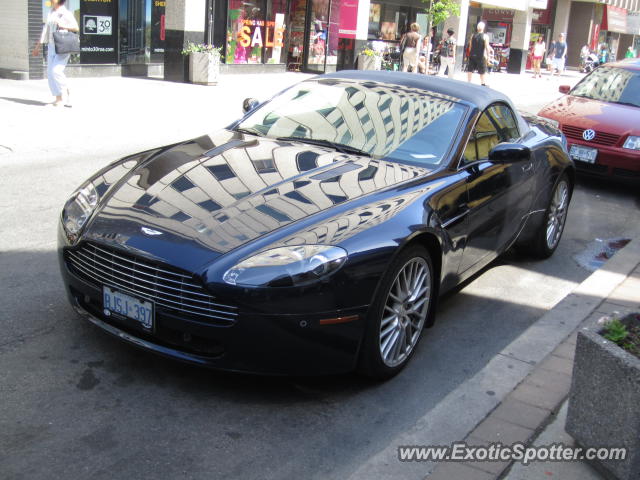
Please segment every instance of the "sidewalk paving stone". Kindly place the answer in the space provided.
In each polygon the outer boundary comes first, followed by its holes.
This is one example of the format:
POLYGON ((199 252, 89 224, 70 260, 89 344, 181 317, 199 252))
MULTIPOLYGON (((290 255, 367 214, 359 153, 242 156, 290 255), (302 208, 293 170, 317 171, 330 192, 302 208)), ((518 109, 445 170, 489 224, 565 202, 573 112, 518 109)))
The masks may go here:
POLYGON ((518 386, 512 393, 513 397, 514 398, 524 403, 551 411, 553 411, 557 406, 566 396, 568 394, 569 388, 567 388, 565 392, 555 392, 538 387, 534 385, 530 384, 525 381, 518 386))
MULTIPOLYGON (((525 381, 526 383, 542 389, 547 389, 559 393, 566 393, 571 383, 571 374, 561 373, 541 368, 535 370, 525 381)), ((566 344, 572 347, 575 349, 575 345, 566 344)))
POLYGON ((575 344, 572 344, 565 341, 557 347, 554 352, 554 356, 555 355, 559 357, 569 359, 567 360, 573 361, 575 354, 575 344))
POLYGON ((508 396, 492 413, 496 417, 514 424, 533 430, 537 429, 540 424, 542 424, 549 415, 549 411, 520 401, 512 396, 508 396))
POLYGON ((566 375, 572 375, 572 368, 573 360, 557 356, 553 353, 540 363, 539 367, 542 369, 565 374, 566 375))
POLYGON ((511 423, 501 419, 491 414, 473 430, 471 436, 486 441, 490 443, 497 442, 507 445, 513 444, 519 442, 527 442, 533 434, 534 430, 511 423))

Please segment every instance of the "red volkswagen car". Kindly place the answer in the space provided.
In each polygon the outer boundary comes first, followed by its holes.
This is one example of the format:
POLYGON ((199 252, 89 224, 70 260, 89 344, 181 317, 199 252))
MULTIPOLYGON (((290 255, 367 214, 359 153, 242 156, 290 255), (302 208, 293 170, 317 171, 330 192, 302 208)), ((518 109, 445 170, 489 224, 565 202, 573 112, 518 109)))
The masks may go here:
POLYGON ((598 175, 612 176, 640 181, 640 59, 631 59, 600 66, 584 78, 572 89, 567 85, 560 86, 560 92, 566 94, 543 108, 538 115, 558 121, 567 139, 569 152, 579 170, 598 175))

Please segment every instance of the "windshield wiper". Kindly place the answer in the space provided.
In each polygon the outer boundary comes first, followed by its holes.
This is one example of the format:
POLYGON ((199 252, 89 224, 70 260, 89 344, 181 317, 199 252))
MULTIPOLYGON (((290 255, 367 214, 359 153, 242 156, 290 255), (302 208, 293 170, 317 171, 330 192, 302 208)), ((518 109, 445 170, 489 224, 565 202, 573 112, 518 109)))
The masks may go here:
POLYGON ((296 141, 320 146, 324 146, 332 148, 344 154, 355 154, 368 157, 371 155, 369 153, 351 146, 346 145, 322 139, 315 139, 300 137, 291 136, 289 137, 278 137, 277 140, 288 141, 296 141))
POLYGON ((262 133, 257 130, 249 128, 243 128, 237 127, 232 130, 239 133, 249 134, 261 137, 265 136, 262 133))

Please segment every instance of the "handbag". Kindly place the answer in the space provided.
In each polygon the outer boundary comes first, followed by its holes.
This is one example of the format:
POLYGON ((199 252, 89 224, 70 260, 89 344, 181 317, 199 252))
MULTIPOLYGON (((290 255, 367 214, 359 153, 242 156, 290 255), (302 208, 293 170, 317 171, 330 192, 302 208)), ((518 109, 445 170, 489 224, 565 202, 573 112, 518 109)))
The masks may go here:
POLYGON ((74 32, 65 30, 58 30, 53 33, 54 44, 55 46, 55 53, 61 55, 61 54, 80 53, 80 39, 78 34, 74 32))

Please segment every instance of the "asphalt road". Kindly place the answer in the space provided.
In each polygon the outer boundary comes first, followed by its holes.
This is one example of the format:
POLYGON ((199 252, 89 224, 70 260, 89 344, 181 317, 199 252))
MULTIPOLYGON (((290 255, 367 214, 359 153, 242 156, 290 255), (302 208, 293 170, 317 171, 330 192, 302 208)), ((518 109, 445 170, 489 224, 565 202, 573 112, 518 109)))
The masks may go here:
MULTIPOLYGON (((343 479, 410 426, 478 370, 590 274, 572 258, 597 238, 621 237, 640 220, 640 197, 636 189, 579 178, 561 245, 551 259, 539 263, 509 252, 456 293, 441 299, 436 326, 426 332, 409 366, 398 377, 379 385, 352 375, 315 378, 269 378, 219 373, 178 364, 123 345, 79 319, 67 303, 59 276, 55 246, 55 228, 58 212, 67 195, 92 172, 128 149, 190 133, 195 137, 204 115, 197 114, 182 122, 170 113, 179 108, 186 112, 197 111, 199 92, 182 86, 149 81, 133 93, 118 91, 127 81, 93 81, 111 88, 104 118, 93 121, 94 136, 72 133, 73 143, 57 142, 61 131, 72 123, 79 131, 90 106, 43 119, 35 97, 43 93, 42 83, 10 84, 11 92, 0 97, 0 108, 12 111, 0 121, 0 145, 9 146, 8 153, 0 154, 0 327, 0 479, 195 478, 283 479, 288 478, 343 479), (144 96, 146 91, 158 92, 167 112, 161 120, 128 108, 127 101, 144 96)), ((520 99, 530 112, 550 98, 549 88, 546 97, 520 99)), ((214 111, 219 127, 238 110, 214 111)), ((88 98, 92 84, 79 82, 80 98, 88 98)), ((228 101, 235 106, 243 92, 233 92, 228 101)), ((282 87, 275 83, 262 91, 282 87)))

